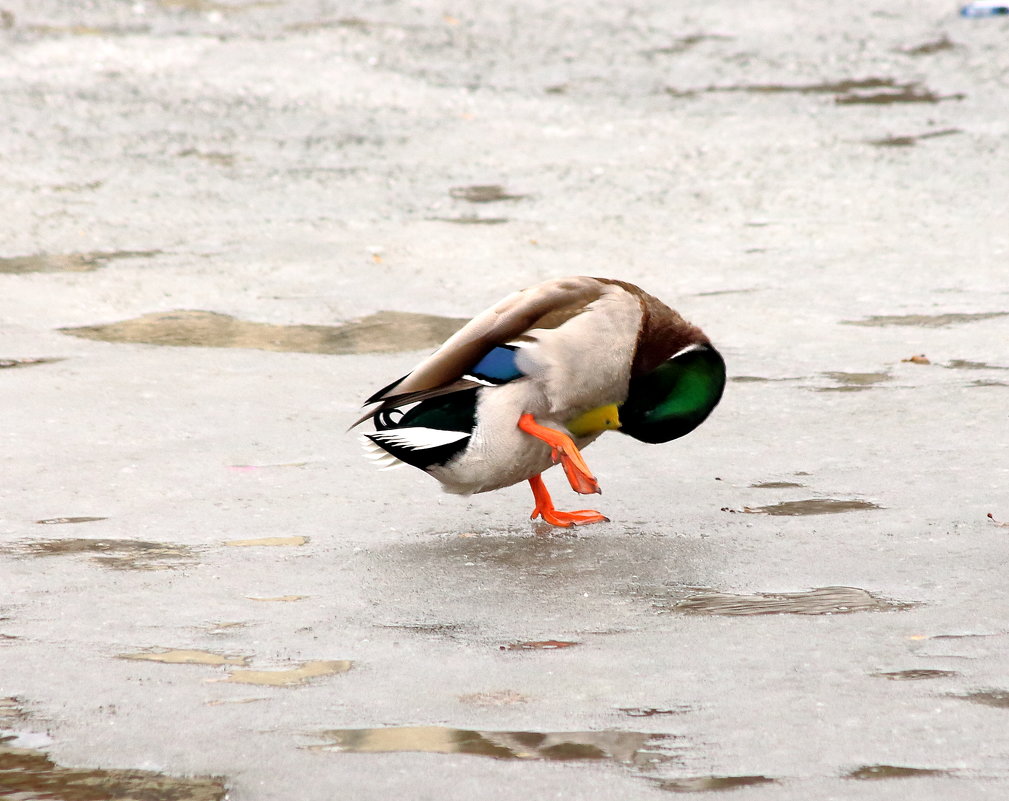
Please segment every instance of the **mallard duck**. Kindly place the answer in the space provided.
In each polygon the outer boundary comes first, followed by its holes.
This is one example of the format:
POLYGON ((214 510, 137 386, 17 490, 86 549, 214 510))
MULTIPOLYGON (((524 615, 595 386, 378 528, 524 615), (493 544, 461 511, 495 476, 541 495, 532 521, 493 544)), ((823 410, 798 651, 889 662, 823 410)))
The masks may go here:
POLYGON ((567 512, 556 509, 540 474, 559 461, 574 492, 585 494, 601 492, 580 451, 608 430, 617 430, 645 443, 664 443, 687 434, 704 421, 723 396, 726 364, 704 333, 658 299, 634 285, 619 280, 579 276, 546 281, 517 292, 475 317, 411 372, 370 396, 365 405, 375 404, 354 425, 373 419, 376 432, 365 434, 365 444, 379 466, 413 465, 436 478, 447 492, 467 495, 495 490, 528 480, 536 503, 531 517, 562 527, 608 520, 600 512, 588 509, 567 512))

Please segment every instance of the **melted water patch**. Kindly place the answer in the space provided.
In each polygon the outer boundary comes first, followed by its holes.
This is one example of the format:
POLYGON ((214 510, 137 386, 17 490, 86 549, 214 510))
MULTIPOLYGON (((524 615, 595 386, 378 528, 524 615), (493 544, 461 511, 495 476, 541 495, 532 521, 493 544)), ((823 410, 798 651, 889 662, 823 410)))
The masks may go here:
POLYGON ((432 217, 427 219, 433 221, 467 225, 499 225, 509 222, 509 218, 503 217, 482 217, 474 215, 462 215, 457 217, 432 217))
POLYGON ((187 566, 195 560, 195 550, 188 546, 178 544, 133 540, 70 538, 22 542, 1 550, 32 557, 42 557, 86 554, 91 555, 91 561, 104 567, 123 570, 155 570, 172 569, 187 566))
POLYGON ((769 481, 763 482, 754 483, 749 486, 752 488, 769 489, 801 488, 803 485, 796 482, 786 481, 769 481))
POLYGON ((684 714, 693 710, 688 706, 681 706, 670 708, 642 707, 618 708, 618 711, 630 717, 648 717, 684 714))
POLYGON ((983 313, 951 313, 931 315, 916 314, 906 315, 875 315, 859 320, 844 320, 841 324, 876 327, 893 326, 908 326, 933 328, 973 322, 1008 316, 1009 312, 985 312, 983 313))
POLYGON ((697 90, 666 89, 667 93, 676 96, 689 96, 702 93, 725 92, 740 92, 771 95, 780 94, 833 94, 835 103, 842 105, 864 104, 935 103, 946 100, 958 100, 964 98, 963 94, 941 95, 921 86, 918 82, 900 82, 893 78, 870 77, 862 79, 844 79, 804 84, 739 84, 723 86, 711 86, 697 90))
POLYGON ((993 690, 981 690, 955 696, 967 701, 997 708, 1009 709, 1009 690, 1004 690, 997 689, 993 690))
POLYGON ((568 641, 548 640, 546 641, 537 641, 515 642, 500 646, 500 650, 514 651, 535 650, 553 650, 564 649, 579 645, 581 643, 574 641, 568 641))
POLYGON ((14 274, 92 271, 104 266, 110 261, 124 259, 148 258, 161 254, 157 249, 147 251, 108 251, 81 253, 55 254, 38 254, 29 256, 9 257, 0 257, 0 274, 14 274))
POLYGON ((1009 367, 997 365, 992 365, 984 362, 980 362, 958 359, 952 359, 944 366, 950 369, 1001 370, 1009 370, 1009 367))
POLYGON ((514 690, 500 690, 496 691, 479 692, 461 695, 457 698, 461 703, 483 707, 498 707, 526 703, 531 699, 527 696, 514 690))
POLYGON ((919 142, 926 139, 942 137, 962 133, 962 130, 957 128, 949 128, 936 131, 927 132, 915 135, 891 136, 867 140, 868 144, 880 147, 909 147, 914 146, 919 142))
POLYGON ((75 517, 59 517, 36 520, 35 524, 46 525, 76 524, 101 521, 109 519, 107 517, 89 516, 79 516, 75 517))
POLYGON ((818 387, 816 391, 860 391, 869 389, 876 385, 890 380, 891 376, 887 373, 879 372, 871 372, 861 373, 832 371, 821 374, 835 381, 838 386, 828 387, 818 387))
POLYGON ((959 675, 957 671, 938 669, 910 669, 906 670, 882 672, 876 672, 870 675, 875 677, 898 681, 910 681, 929 680, 954 677, 959 675))
POLYGON ((499 759, 561 761, 611 761, 634 767, 651 767, 674 759, 680 738, 666 734, 614 731, 580 732, 476 731, 437 726, 401 727, 327 730, 317 734, 324 744, 309 746, 309 750, 363 753, 413 752, 474 755, 499 759))
POLYGON ((901 610, 909 608, 911 604, 883 599, 863 589, 851 587, 833 586, 792 593, 760 593, 747 595, 716 592, 704 592, 664 605, 660 602, 658 606, 674 612, 698 615, 746 616, 779 614, 820 615, 846 614, 858 612, 901 610))
POLYGON ((64 333, 87 339, 118 343, 134 343, 181 347, 223 347, 256 349, 270 351, 334 354, 387 353, 432 348, 440 344, 465 324, 466 320, 432 315, 385 311, 341 325, 277 325, 244 321, 228 315, 205 311, 181 310, 149 314, 133 319, 110 324, 58 329, 64 333))
POLYGON ((239 4, 231 2, 227 3, 216 2, 216 0, 157 0, 159 6, 166 9, 205 13, 217 12, 222 13, 238 13, 257 8, 267 8, 278 5, 278 0, 256 0, 239 4))
POLYGON ((313 679, 347 672, 352 668, 353 662, 349 660, 314 660, 305 662, 296 668, 269 670, 237 670, 230 673, 224 681, 231 683, 237 683, 261 686, 288 687, 302 685, 313 679))
POLYGON ((716 776, 712 775, 660 781, 656 784, 661 789, 666 791, 683 793, 731 790, 743 787, 773 783, 778 781, 772 778, 760 775, 726 776, 716 776))
POLYGON ((774 516, 804 516, 841 513, 845 512, 876 509, 882 509, 879 505, 867 501, 852 499, 828 499, 817 498, 804 500, 787 501, 776 504, 758 507, 744 507, 743 512, 751 514, 764 514, 774 516))
POLYGON ((27 715, 23 707, 24 702, 21 698, 14 696, 8 697, 0 697, 0 723, 14 721, 24 719, 27 715))
POLYGON ((30 799, 60 799, 64 801, 100 801, 104 799, 129 799, 133 801, 224 801, 227 791, 223 778, 207 776, 181 778, 146 770, 106 769, 76 769, 59 766, 43 752, 32 748, 21 748, 3 743, 6 738, 0 737, 0 795, 5 798, 30 799))
POLYGON ((305 545, 309 540, 307 536, 295 535, 297 536, 279 537, 267 537, 226 541, 223 545, 234 547, 299 547, 305 545))
POLYGON ((508 193, 503 186, 496 184, 475 185, 455 187, 451 188, 449 193, 452 198, 462 200, 471 203, 486 203, 524 199, 526 195, 508 193))
POLYGON ((907 55, 915 56, 932 55, 939 52, 955 49, 960 47, 950 40, 946 34, 936 39, 925 42, 919 45, 904 48, 899 51, 907 55))
POLYGON ((143 661, 149 661, 168 664, 190 664, 216 666, 245 666, 249 661, 248 657, 234 656, 228 656, 207 651, 183 649, 162 649, 155 651, 147 651, 132 653, 118 654, 117 658, 128 660, 143 661))
POLYGON ((729 377, 729 380, 737 383, 772 383, 798 381, 803 379, 797 377, 787 377, 775 378, 759 376, 743 375, 729 377))
POLYGON ((845 778, 860 780, 880 780, 900 778, 908 778, 934 776, 948 776, 952 773, 947 770, 878 764, 859 767, 845 774, 845 778))
POLYGON ((21 358, 0 358, 0 369, 8 369, 48 364, 63 361, 63 358, 43 357, 25 357, 21 358))
POLYGON ((710 40, 721 40, 728 41, 733 37, 719 34, 705 34, 701 33, 677 37, 672 38, 670 45, 639 51, 644 55, 677 55, 684 52, 689 49, 702 42, 710 40))

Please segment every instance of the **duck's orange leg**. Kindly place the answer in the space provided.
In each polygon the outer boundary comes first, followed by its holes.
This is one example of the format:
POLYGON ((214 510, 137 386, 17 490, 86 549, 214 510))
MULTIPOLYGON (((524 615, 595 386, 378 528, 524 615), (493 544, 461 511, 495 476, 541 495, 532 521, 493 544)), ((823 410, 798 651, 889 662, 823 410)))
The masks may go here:
POLYGON ((609 520, 599 512, 592 510, 580 510, 568 512, 557 510, 554 505, 540 474, 529 479, 529 483, 534 495, 535 505, 531 518, 542 517, 545 522, 558 527, 567 527, 597 522, 605 522, 609 520))
POLYGON ((520 416, 517 426, 524 432, 544 442, 551 447, 553 462, 560 461, 570 484, 573 490, 581 494, 602 493, 597 482, 571 438, 564 433, 537 423, 531 414, 527 413, 520 416))

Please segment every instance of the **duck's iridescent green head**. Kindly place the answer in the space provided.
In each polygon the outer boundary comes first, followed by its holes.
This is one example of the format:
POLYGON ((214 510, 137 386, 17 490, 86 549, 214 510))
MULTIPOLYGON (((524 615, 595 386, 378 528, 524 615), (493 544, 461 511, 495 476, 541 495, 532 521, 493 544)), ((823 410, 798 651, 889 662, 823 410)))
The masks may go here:
POLYGON ((726 379, 725 363, 720 354, 710 344, 690 345, 649 373, 631 379, 627 399, 619 408, 621 431, 643 442, 654 443, 667 442, 687 434, 703 422, 718 403, 722 395, 726 379))

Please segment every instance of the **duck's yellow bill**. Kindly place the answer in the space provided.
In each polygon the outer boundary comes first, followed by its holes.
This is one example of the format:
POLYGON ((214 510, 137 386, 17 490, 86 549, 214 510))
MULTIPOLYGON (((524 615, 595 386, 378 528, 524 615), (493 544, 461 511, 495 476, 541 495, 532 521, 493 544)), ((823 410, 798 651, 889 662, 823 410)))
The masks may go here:
POLYGON ((618 408, 615 404, 609 404, 588 411, 569 421, 564 425, 573 436, 583 436, 608 430, 618 429, 621 425, 619 417, 618 408))

